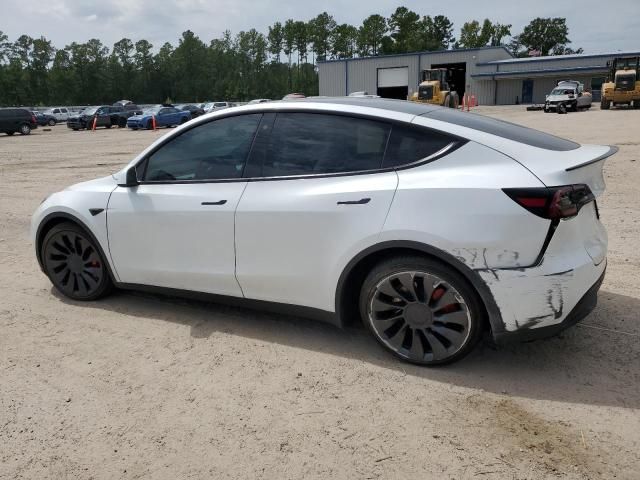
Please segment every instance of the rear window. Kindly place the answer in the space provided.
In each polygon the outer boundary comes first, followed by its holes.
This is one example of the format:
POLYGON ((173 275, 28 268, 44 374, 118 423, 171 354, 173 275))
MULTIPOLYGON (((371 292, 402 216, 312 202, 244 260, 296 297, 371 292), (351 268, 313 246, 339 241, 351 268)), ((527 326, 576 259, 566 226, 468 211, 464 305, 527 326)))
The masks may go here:
POLYGON ((383 167, 395 167, 414 163, 430 156, 438 152, 448 145, 452 143, 455 139, 445 134, 424 128, 396 125, 392 127, 391 135, 383 163, 383 167))
POLYGON ((373 170, 381 167, 390 128, 388 124, 372 120, 335 115, 314 113, 278 113, 269 140, 260 174, 265 177, 271 177, 316 174, 327 174, 373 170))
POLYGON ((501 120, 467 112, 463 113, 452 109, 444 108, 440 108, 425 114, 423 116, 453 124, 477 130, 528 145, 544 149, 556 151, 566 151, 579 148, 579 144, 559 137, 501 120))

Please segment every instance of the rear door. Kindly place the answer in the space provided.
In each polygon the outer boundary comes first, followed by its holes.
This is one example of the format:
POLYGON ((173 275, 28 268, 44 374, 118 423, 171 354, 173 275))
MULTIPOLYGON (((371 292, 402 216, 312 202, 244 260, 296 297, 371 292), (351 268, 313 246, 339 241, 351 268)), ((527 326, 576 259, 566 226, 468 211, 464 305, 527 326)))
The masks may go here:
POLYGON ((107 214, 110 252, 119 278, 123 283, 140 284, 242 297, 235 275, 234 218, 237 204, 246 186, 242 174, 261 114, 248 114, 215 120, 189 129, 174 137, 148 156, 138 167, 138 174, 141 184, 135 188, 117 187, 110 197, 107 214))
POLYGON ((249 182, 236 211, 236 274, 245 296, 249 298, 293 304, 334 311, 336 281, 344 266, 354 255, 374 242, 382 228, 398 183, 396 171, 380 171, 391 125, 384 122, 345 116, 315 113, 265 114, 245 175, 256 179, 249 182))

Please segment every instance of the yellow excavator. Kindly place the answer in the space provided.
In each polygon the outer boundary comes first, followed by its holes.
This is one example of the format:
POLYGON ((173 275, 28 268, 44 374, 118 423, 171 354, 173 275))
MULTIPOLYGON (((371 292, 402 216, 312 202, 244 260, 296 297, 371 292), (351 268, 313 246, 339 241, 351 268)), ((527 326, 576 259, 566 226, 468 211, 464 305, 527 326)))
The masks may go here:
POLYGON ((450 88, 448 80, 448 74, 446 69, 442 68, 423 70, 421 73, 421 82, 418 86, 418 91, 413 93, 409 100, 416 102, 433 104, 453 108, 458 108, 459 104, 458 94, 450 88))
POLYGON ((601 99, 601 109, 608 109, 612 106, 621 105, 633 105, 634 108, 640 108, 640 56, 633 57, 622 57, 616 58, 611 62, 606 62, 610 69, 609 74, 606 82, 602 84, 601 99))

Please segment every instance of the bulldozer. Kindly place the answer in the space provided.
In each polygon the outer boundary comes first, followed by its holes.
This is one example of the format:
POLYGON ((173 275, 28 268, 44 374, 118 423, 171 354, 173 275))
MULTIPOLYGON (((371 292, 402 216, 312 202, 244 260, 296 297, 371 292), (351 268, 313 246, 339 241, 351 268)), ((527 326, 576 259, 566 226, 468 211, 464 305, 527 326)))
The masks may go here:
POLYGON ((409 100, 416 102, 433 104, 453 108, 458 108, 459 104, 458 94, 450 88, 448 80, 448 74, 447 69, 440 68, 430 69, 421 71, 421 82, 418 86, 418 91, 413 93, 409 100))
POLYGON ((640 56, 622 57, 616 58, 612 61, 607 63, 609 70, 607 81, 602 84, 601 99, 601 109, 608 109, 612 106, 621 105, 633 105, 634 108, 640 108, 640 56))

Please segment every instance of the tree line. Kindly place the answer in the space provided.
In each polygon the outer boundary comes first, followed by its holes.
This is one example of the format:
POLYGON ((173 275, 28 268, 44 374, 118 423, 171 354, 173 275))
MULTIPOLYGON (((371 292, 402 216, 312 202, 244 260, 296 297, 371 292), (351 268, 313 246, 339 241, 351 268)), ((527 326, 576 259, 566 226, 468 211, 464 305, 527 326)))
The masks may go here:
POLYGON ((454 25, 445 15, 423 16, 404 7, 398 7, 389 19, 377 14, 368 16, 360 26, 339 23, 326 11, 307 21, 289 19, 269 26, 266 34, 253 29, 233 35, 228 31, 207 44, 190 30, 183 32, 176 46, 167 42, 157 48, 146 40, 120 39, 110 49, 96 38, 83 43, 75 42, 58 49, 43 36, 37 39, 24 34, 13 42, 0 30, 0 105, 76 105, 110 103, 119 99, 131 99, 139 103, 157 103, 165 101, 248 100, 254 98, 279 98, 292 91, 313 95, 318 93, 317 61, 413 52, 505 45, 516 56, 581 53, 583 49, 571 50, 565 18, 535 18, 518 35, 512 35, 511 25, 475 20, 464 23, 457 38, 453 37, 454 25))

